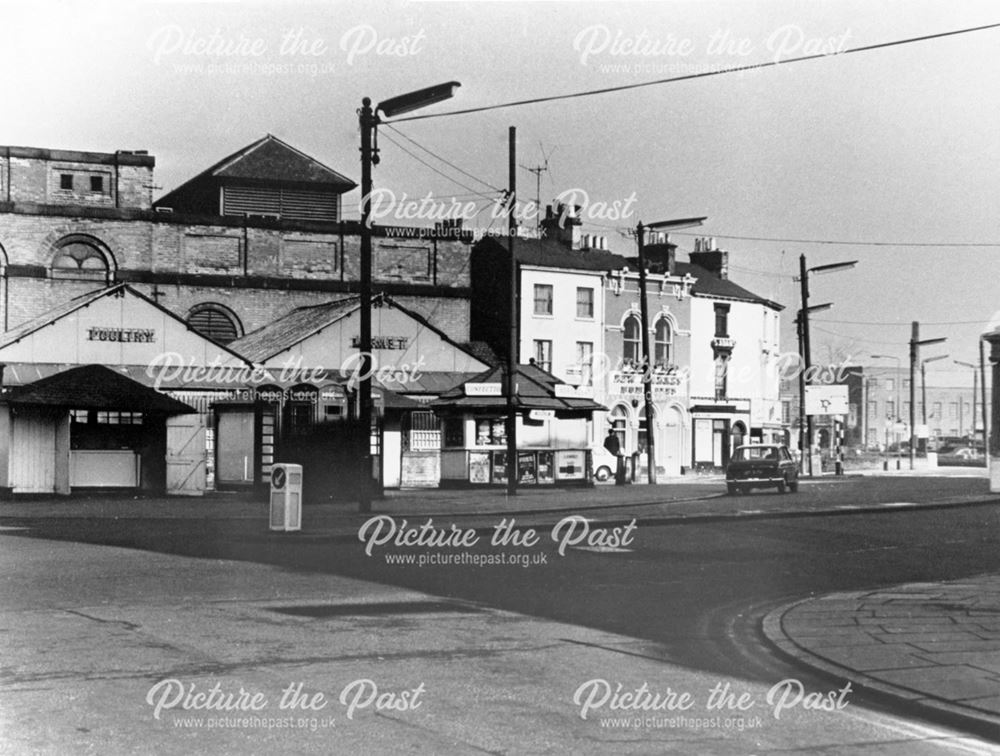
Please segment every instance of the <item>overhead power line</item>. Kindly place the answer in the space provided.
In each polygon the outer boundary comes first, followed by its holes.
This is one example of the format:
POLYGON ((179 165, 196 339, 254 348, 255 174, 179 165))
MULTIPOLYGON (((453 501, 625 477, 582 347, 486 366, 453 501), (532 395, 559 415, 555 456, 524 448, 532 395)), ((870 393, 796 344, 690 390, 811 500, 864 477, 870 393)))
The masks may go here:
POLYGON ((698 234, 683 232, 670 232, 684 236, 711 236, 716 238, 745 241, 777 242, 845 246, 903 247, 962 247, 981 248, 1000 247, 1000 242, 919 242, 867 241, 827 240, 792 238, 744 236, 702 233, 698 234))
POLYGON ((439 175, 459 186, 467 190, 474 195, 486 199, 496 199, 487 193, 480 192, 464 183, 445 173, 429 163, 425 160, 408 149, 402 144, 387 134, 383 134, 384 137, 408 155, 439 175))
POLYGON ((444 158, 418 142, 387 122, 382 124, 420 149, 426 152, 465 176, 474 180, 482 184, 495 192, 502 192, 503 190, 489 183, 475 175, 465 170, 444 158))
POLYGON ((404 117, 390 121, 394 123, 469 114, 520 106, 579 98, 630 90, 751 70, 760 69, 826 58, 870 51, 976 32, 1000 27, 998 23, 879 43, 850 49, 834 54, 816 54, 697 73, 637 83, 551 96, 546 96, 479 107, 404 117))

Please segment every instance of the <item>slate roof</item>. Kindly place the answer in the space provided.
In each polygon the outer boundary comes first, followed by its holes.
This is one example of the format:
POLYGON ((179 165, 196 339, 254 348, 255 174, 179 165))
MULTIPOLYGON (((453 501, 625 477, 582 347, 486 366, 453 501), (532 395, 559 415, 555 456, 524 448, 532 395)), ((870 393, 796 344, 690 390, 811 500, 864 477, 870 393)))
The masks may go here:
POLYGON ((356 310, 360 307, 360 297, 356 295, 320 304, 298 307, 280 318, 230 343, 229 347, 252 362, 261 363, 303 341, 356 310))
MULTIPOLYGON (((560 379, 534 365, 517 365, 516 375, 517 393, 513 404, 518 410, 551 409, 558 411, 600 411, 608 409, 590 399, 555 396, 555 384, 564 384, 560 379)), ((497 367, 483 372, 446 392, 437 400, 429 403, 430 407, 438 409, 481 410, 502 411, 506 406, 506 396, 466 396, 463 383, 504 383, 503 368, 497 367)))
POLYGON ((5 391, 2 398, 12 404, 83 409, 133 411, 171 415, 193 413, 194 409, 183 403, 143 385, 102 365, 87 365, 73 368, 22 386, 15 387, 5 391))
POLYGON ((682 277, 688 274, 692 277, 697 279, 692 289, 692 294, 709 297, 717 297, 757 303, 779 310, 784 309, 783 305, 759 296, 730 280, 721 278, 704 268, 692 263, 675 262, 674 275, 682 277))
MULTIPOLYGON (((570 249, 558 241, 547 239, 526 239, 516 238, 514 245, 515 258, 523 265, 530 265, 577 270, 594 271, 620 270, 629 265, 629 259, 606 250, 584 249, 570 249)), ((477 244, 478 248, 507 255, 507 242, 498 240, 492 237, 486 237, 477 244)))
MULTIPOLYGON (((348 297, 316 305, 309 305, 296 308, 284 316, 232 342, 228 346, 252 362, 261 363, 289 349, 336 322, 360 309, 360 296, 353 295, 348 297)), ((454 347, 479 359, 478 355, 466 346, 455 342, 421 315, 399 304, 387 295, 379 294, 383 302, 407 315, 454 347)))
POLYGON ((170 206, 174 195, 184 195, 190 187, 210 180, 233 179, 245 182, 280 184, 302 184, 323 185, 340 193, 349 191, 357 186, 356 182, 297 149, 271 134, 267 134, 260 139, 234 152, 157 200, 154 206, 170 206))

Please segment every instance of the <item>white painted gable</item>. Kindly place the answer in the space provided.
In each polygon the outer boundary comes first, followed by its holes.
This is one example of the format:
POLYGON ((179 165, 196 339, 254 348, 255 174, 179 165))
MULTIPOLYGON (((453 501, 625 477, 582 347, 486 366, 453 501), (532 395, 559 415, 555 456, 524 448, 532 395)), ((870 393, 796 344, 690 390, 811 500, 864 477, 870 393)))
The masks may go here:
POLYGON ((235 366, 245 364, 236 355, 188 328, 186 324, 151 302, 124 288, 95 300, 14 342, 0 347, 0 361, 12 363, 58 363, 68 365, 102 364, 107 365, 148 365, 166 353, 179 354, 185 365, 204 366, 235 366))
MULTIPOLYGON (((421 372, 464 372, 475 373, 486 370, 489 366, 450 342, 436 331, 405 312, 387 303, 372 310, 372 332, 375 369, 391 367, 400 370, 411 370, 415 368, 421 372)), ((292 366, 300 370, 320 370, 329 375, 338 375, 345 364, 348 375, 357 367, 357 356, 361 353, 355 344, 360 335, 360 313, 355 310, 285 351, 271 357, 264 363, 265 367, 282 369, 292 366)))

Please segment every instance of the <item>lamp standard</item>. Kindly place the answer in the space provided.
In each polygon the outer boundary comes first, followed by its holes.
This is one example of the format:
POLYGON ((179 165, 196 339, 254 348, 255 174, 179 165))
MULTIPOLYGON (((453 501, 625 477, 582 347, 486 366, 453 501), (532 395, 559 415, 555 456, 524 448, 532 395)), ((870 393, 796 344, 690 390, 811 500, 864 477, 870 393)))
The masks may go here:
MULTIPOLYGON (((857 261, 849 261, 815 266, 811 268, 807 267, 805 254, 800 254, 800 263, 801 310, 799 310, 802 345, 802 363, 801 368, 803 372, 800 382, 800 408, 805 406, 805 373, 809 371, 811 364, 809 323, 809 285, 808 281, 810 273, 820 274, 840 271, 852 268, 856 265, 857 261)), ((813 433, 812 416, 807 413, 805 418, 806 424, 806 434, 805 443, 808 448, 804 448, 800 437, 800 447, 809 456, 809 475, 813 475, 811 450, 813 433)))
POLYGON ((648 309, 646 291, 645 229, 653 230, 676 229, 700 226, 707 217, 702 217, 670 220, 647 224, 639 222, 636 229, 638 248, 642 361, 643 373, 642 377, 644 400, 644 427, 646 438, 647 470, 647 479, 649 484, 657 483, 656 472, 652 390, 652 376, 653 364, 649 348, 648 309))
MULTIPOLYGON (((807 350, 804 324, 807 320, 807 316, 801 308, 796 315, 796 323, 799 351, 801 361, 798 378, 799 390, 799 448, 801 457, 800 465, 804 471, 808 463, 808 475, 812 475, 812 465, 811 448, 809 440, 812 434, 811 415, 808 423, 809 429, 807 435, 807 415, 805 399, 806 373, 805 367, 808 362, 806 355, 807 350)), ((833 307, 832 302, 807 307, 808 314, 827 310, 833 307)))
POLYGON ((919 322, 913 320, 909 347, 910 367, 909 371, 910 381, 910 405, 909 420, 910 428, 909 451, 909 462, 910 470, 914 469, 916 439, 915 430, 916 409, 915 404, 915 378, 916 366, 919 359, 919 350, 921 346, 943 343, 947 340, 946 337, 920 340, 919 335, 919 322))
MULTIPOLYGON (((927 415, 926 378, 926 364, 935 361, 948 358, 948 354, 931 357, 921 360, 920 366, 921 376, 921 392, 922 422, 925 426, 928 420, 927 415)), ((958 363, 961 364, 966 364, 973 367, 970 363, 958 363)))
POLYGON ((358 389, 358 407, 362 441, 361 456, 362 468, 358 498, 360 512, 367 513, 371 509, 373 466, 371 449, 372 403, 372 345, 371 322, 372 287, 372 253, 371 202, 372 183, 371 168, 379 162, 377 143, 377 127, 381 122, 378 112, 389 118, 434 104, 452 97, 459 83, 453 81, 419 90, 384 100, 373 109, 370 98, 365 97, 358 112, 361 137, 361 203, 360 294, 360 329, 359 340, 362 376, 358 389))
MULTIPOLYGON (((976 427, 977 423, 976 418, 978 386, 978 366, 972 363, 958 360, 953 360, 954 363, 961 366, 971 368, 973 376, 973 387, 971 429, 971 437, 975 443, 977 433, 976 427)), ((960 419, 962 413, 960 403, 960 419)))
POLYGON ((899 357, 891 355, 880 355, 872 354, 871 359, 888 359, 896 361, 896 369, 894 375, 895 395, 894 407, 891 419, 893 423, 893 437, 897 447, 897 463, 896 468, 900 470, 900 460, 901 452, 899 446, 899 438, 898 431, 896 427, 899 421, 900 403, 900 386, 901 360, 899 357))
POLYGON ((929 439, 930 435, 926 426, 928 421, 927 412, 926 379, 926 364, 938 360, 945 359, 950 355, 939 355, 921 360, 920 366, 921 378, 921 399, 922 423, 925 427, 924 429, 929 439))

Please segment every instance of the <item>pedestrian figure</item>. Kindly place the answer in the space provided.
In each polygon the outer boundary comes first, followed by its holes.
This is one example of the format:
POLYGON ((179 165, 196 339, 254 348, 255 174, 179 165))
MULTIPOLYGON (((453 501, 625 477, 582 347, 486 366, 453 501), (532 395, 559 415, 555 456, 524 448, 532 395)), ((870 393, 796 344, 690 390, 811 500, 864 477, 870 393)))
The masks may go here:
POLYGON ((604 442, 605 449, 616 458, 616 464, 615 479, 616 485, 625 485, 625 467, 624 458, 621 454, 621 445, 618 437, 613 428, 610 428, 604 442))

